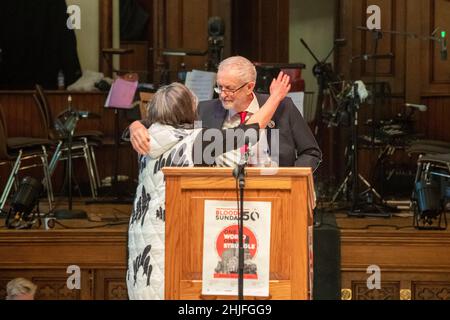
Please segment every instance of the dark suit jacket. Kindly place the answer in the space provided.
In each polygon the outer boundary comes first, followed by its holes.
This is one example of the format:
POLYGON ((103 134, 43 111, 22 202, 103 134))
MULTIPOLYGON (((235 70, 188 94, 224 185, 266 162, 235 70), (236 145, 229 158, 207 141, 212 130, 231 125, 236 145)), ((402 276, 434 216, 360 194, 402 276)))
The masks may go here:
MULTIPOLYGON (((279 163, 280 167, 311 167, 314 171, 318 167, 322 159, 322 154, 318 145, 308 125, 290 98, 285 98, 279 106, 272 119, 275 124, 275 128, 267 128, 269 148, 273 149, 271 140, 272 130, 278 129, 280 138, 279 145, 279 163)), ((203 127, 221 129, 229 111, 223 108, 221 101, 217 99, 199 103, 198 107, 199 117, 203 123, 203 127)), ((260 106, 264 105, 269 96, 267 95, 255 94, 260 106)))

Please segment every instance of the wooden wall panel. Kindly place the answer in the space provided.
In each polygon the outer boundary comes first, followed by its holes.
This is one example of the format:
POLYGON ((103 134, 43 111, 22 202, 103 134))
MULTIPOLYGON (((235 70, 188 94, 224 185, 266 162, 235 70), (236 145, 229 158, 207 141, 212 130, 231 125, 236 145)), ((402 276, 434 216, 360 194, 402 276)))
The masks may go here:
MULTIPOLYGON (((441 61, 440 57, 439 44, 434 41, 423 39, 428 36, 438 27, 442 30, 450 31, 450 2, 446 0, 423 0, 415 1, 393 0, 375 0, 371 1, 349 0, 340 0, 338 8, 338 38, 347 38, 347 45, 339 49, 336 56, 337 70, 343 75, 345 80, 357 80, 361 79, 367 84, 373 82, 373 61, 364 62, 360 60, 350 63, 353 57, 366 53, 373 54, 373 41, 370 33, 357 30, 357 26, 366 26, 367 15, 366 10, 369 5, 375 4, 381 7, 382 31, 390 30, 399 32, 404 34, 383 34, 378 53, 383 54, 391 52, 396 56, 392 61, 379 60, 377 68, 377 82, 386 82, 390 84, 392 92, 392 99, 385 104, 379 103, 374 114, 375 121, 392 119, 399 113, 405 111, 404 103, 424 104, 428 106, 428 112, 415 114, 415 128, 418 133, 429 139, 438 139, 450 141, 448 126, 450 119, 450 61, 441 61), (403 33, 409 33, 416 36, 407 36, 403 33)), ((360 170, 364 176, 371 178, 379 149, 370 150, 365 149, 360 152, 360 170)), ((360 133, 370 134, 370 128, 364 124, 372 117, 372 107, 365 104, 360 109, 360 133)), ((347 135, 341 133, 340 142, 343 150, 348 140, 347 135)), ((335 163, 335 172, 342 172, 343 168, 342 164, 335 163)), ((411 162, 413 169, 415 162, 411 162)))
POLYGON ((181 49, 192 51, 207 52, 208 48, 208 21, 211 16, 219 16, 224 20, 226 29, 225 44, 225 55, 230 52, 231 18, 231 0, 210 1, 196 0, 169 0, 164 3, 156 1, 162 16, 157 17, 156 25, 161 25, 162 30, 159 31, 155 59, 165 61, 170 71, 170 80, 173 81, 177 79, 177 72, 182 62, 184 62, 188 70, 197 69, 204 70, 208 59, 207 55, 202 56, 172 57, 161 57, 161 51, 164 49, 181 49))
POLYGON ((412 227, 412 219, 395 217, 388 220, 380 218, 375 224, 373 220, 344 218, 340 215, 336 218, 341 231, 341 280, 342 290, 346 293, 346 297, 355 300, 442 300, 449 299, 448 293, 450 286, 450 254, 448 247, 450 240, 450 231, 431 231, 427 232, 416 230, 412 227), (381 288, 377 290, 368 290, 367 281, 373 273, 368 273, 367 268, 374 265, 381 269, 381 288))
MULTIPOLYGON (((70 93, 73 99, 72 106, 78 110, 89 111, 100 115, 100 119, 81 119, 77 126, 77 130, 101 130, 105 135, 105 144, 96 150, 96 155, 101 179, 112 175, 113 169, 113 150, 112 145, 115 127, 114 122, 115 116, 114 111, 103 107, 106 99, 106 93, 70 93)), ((0 104, 7 120, 7 128, 9 136, 20 136, 43 137, 43 130, 39 112, 32 97, 32 91, 17 91, 13 92, 0 92, 0 104)), ((119 159, 119 174, 129 176, 132 180, 137 178, 137 156, 132 150, 131 145, 127 145, 120 148, 119 159)), ((47 93, 53 116, 67 109, 67 103, 68 91, 52 91, 47 93)), ((88 181, 84 161, 77 158, 74 162, 75 179, 81 186, 88 185, 88 181)), ((55 192, 58 192, 63 180, 64 166, 60 164, 53 177, 55 192)), ((5 166, 0 166, 0 190, 2 190, 9 173, 9 168, 5 166)), ((119 129, 120 134, 127 127, 131 120, 122 114, 119 129)), ((33 169, 27 173, 38 177, 42 176, 41 169, 33 169)))
MULTIPOLYGON (((382 31, 405 31, 406 0, 381 0, 371 1, 349 0, 341 0, 338 7, 339 13, 339 24, 338 37, 347 39, 347 45, 337 51, 337 62, 339 72, 343 74, 345 79, 350 80, 362 80, 367 83, 372 83, 374 76, 374 60, 365 61, 361 56, 367 54, 374 54, 375 50, 375 38, 373 32, 360 30, 357 27, 366 27, 366 21, 368 16, 365 11, 369 5, 374 4, 380 6, 382 19, 382 31)), ((376 72, 377 82, 384 81, 389 83, 393 93, 397 96, 402 96, 405 92, 405 57, 406 37, 392 35, 388 33, 384 33, 378 43, 377 54, 385 54, 392 53, 395 57, 391 60, 377 60, 376 72)))
MULTIPOLYGON (((0 299, 4 299, 6 294, 4 289, 10 280, 19 277, 24 277, 32 281, 38 286, 36 300, 124 300, 128 298, 126 286, 126 271, 127 223, 107 228, 82 229, 88 227, 92 227, 93 223, 76 221, 63 223, 77 230, 67 230, 57 226, 53 231, 47 231, 42 228, 24 231, 1 229, 0 234, 0 293, 0 299), (80 267, 80 289, 68 289, 67 280, 74 273, 67 273, 68 267, 74 265, 80 267)), ((109 209, 102 208, 102 213, 106 213, 109 209)))
POLYGON ((371 82, 373 66, 373 61, 350 64, 351 58, 365 53, 373 53, 373 41, 370 33, 357 30, 358 26, 366 26, 366 9, 368 5, 375 4, 381 7, 382 31, 395 31, 402 34, 383 34, 383 38, 379 43, 379 54, 392 52, 396 57, 392 62, 380 60, 378 64, 377 73, 378 81, 388 81, 392 88, 393 93, 398 96, 406 96, 410 102, 420 103, 420 96, 446 96, 450 95, 450 63, 440 59, 440 46, 436 41, 426 40, 425 37, 430 37, 435 29, 450 31, 450 2, 446 0, 421 0, 407 3, 403 0, 380 0, 372 1, 340 0, 339 5, 339 36, 348 39, 347 46, 338 51, 338 69, 348 79, 355 80, 361 78, 367 82, 371 82), (408 32, 410 36, 403 34, 408 32))
POLYGON ((138 73, 140 82, 148 83, 153 75, 152 68, 149 67, 149 45, 147 41, 126 41, 121 43, 121 48, 126 49, 132 49, 134 53, 127 54, 120 57, 120 68, 121 72, 129 72, 138 73))
MULTIPOLYGON (((372 4, 377 5, 381 8, 382 15, 381 17, 383 30, 395 30, 396 9, 396 0, 387 0, 369 1, 365 0, 362 8, 363 10, 363 17, 366 16, 365 8, 372 4)), ((381 39, 380 39, 376 48, 378 54, 393 53, 395 52, 395 46, 397 38, 393 35, 389 34, 384 34, 381 39)), ((390 60, 378 60, 376 65, 377 69, 377 77, 391 77, 395 76, 394 59, 390 60)), ((361 31, 363 39, 362 44, 361 52, 366 53, 375 53, 375 45, 376 33, 361 31)), ((362 72, 363 76, 369 78, 373 77, 374 71, 374 60, 362 62, 362 72)), ((361 26, 365 26, 363 18, 361 26)))
POLYGON ((450 141, 450 96, 448 97, 425 97, 422 99, 422 103, 428 106, 427 112, 417 114, 417 127, 419 131, 425 134, 425 136, 431 139, 436 139, 441 140, 450 141))
POLYGON ((289 60, 289 0, 277 0, 273 1, 257 0, 243 1, 233 0, 233 44, 232 53, 242 55, 254 61, 265 62, 282 62, 287 63, 289 60))
MULTIPOLYGON (((442 60, 440 54, 440 45, 436 42, 430 41, 422 42, 421 51, 421 55, 423 58, 421 67, 423 75, 421 79, 422 87, 422 94, 431 95, 450 95, 450 65, 449 60, 442 60)), ((450 29, 450 2, 446 0, 421 0, 422 15, 421 32, 425 35, 431 35, 435 29, 447 30, 447 40, 450 29)))

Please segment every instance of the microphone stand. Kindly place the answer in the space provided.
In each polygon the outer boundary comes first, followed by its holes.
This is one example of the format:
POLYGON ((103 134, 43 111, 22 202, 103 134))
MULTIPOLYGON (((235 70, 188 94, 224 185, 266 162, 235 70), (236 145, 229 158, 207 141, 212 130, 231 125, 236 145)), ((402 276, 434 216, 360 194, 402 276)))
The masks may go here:
POLYGON ((244 300, 244 266, 245 268, 244 259, 244 197, 246 171, 245 169, 248 163, 249 158, 250 154, 251 146, 248 142, 248 138, 247 137, 245 145, 248 145, 248 150, 245 152, 244 157, 241 161, 233 171, 233 175, 236 180, 237 188, 239 188, 238 206, 239 218, 238 223, 239 233, 238 238, 239 238, 238 261, 238 300, 244 300))
POLYGON ((57 219, 86 219, 87 215, 86 211, 82 210, 74 210, 73 207, 72 182, 73 169, 72 160, 72 150, 73 136, 75 129, 77 123, 79 119, 79 113, 71 108, 72 99, 69 95, 68 102, 68 119, 66 122, 65 130, 67 141, 67 164, 66 171, 67 169, 68 193, 68 209, 59 209, 54 211, 54 217, 57 219))

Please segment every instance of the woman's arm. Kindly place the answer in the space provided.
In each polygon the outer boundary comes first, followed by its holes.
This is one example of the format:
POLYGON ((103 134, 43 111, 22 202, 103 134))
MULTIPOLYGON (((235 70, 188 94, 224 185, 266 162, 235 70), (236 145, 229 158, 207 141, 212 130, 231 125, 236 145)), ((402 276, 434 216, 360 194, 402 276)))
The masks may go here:
POLYGON ((270 96, 266 103, 261 107, 259 111, 252 115, 247 122, 248 125, 253 124, 259 124, 261 129, 265 129, 267 125, 271 120, 280 103, 282 102, 291 88, 290 77, 282 72, 280 72, 277 79, 273 79, 270 89, 270 96))
POLYGON ((144 121, 134 121, 128 128, 129 131, 130 141, 135 151, 142 155, 148 154, 150 151, 150 138, 147 127, 145 125, 144 121))

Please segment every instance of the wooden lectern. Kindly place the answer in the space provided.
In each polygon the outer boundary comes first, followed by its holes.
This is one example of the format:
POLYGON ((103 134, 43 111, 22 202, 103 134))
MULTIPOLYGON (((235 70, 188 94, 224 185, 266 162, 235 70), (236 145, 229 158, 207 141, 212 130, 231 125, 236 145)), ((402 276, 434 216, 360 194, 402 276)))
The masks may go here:
MULTIPOLYGON (((270 264, 270 296, 266 299, 283 300, 306 300, 311 298, 312 270, 313 263, 312 258, 313 211, 315 204, 312 170, 304 168, 247 168, 245 201, 272 202, 270 264)), ((203 229, 205 200, 215 200, 236 201, 236 184, 231 168, 163 168, 166 180, 166 244, 165 267, 165 299, 170 300, 197 300, 236 299, 236 297, 226 297, 202 296, 203 229)))

